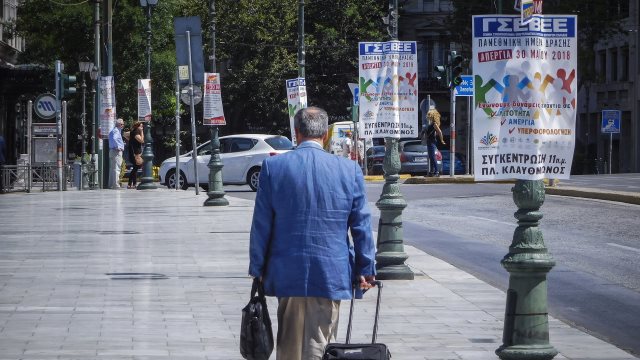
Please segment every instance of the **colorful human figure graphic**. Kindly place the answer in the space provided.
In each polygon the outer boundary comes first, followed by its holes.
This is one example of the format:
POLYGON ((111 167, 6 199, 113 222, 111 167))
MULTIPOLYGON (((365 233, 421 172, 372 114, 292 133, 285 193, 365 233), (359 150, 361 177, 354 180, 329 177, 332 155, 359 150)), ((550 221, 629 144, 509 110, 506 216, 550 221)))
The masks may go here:
MULTIPOLYGON (((479 103, 487 103, 486 96, 487 94, 492 88, 493 90, 496 83, 495 79, 490 79, 487 83, 483 85, 483 79, 480 75, 475 75, 474 85, 475 103, 475 107, 479 107, 479 103)), ((492 116, 493 112, 492 108, 483 108, 484 111, 488 116, 492 116)))
MULTIPOLYGON (((537 103, 546 103, 547 98, 546 91, 549 84, 553 84, 554 80, 553 76, 547 75, 542 80, 542 75, 540 72, 536 72, 531 83, 527 86, 531 89, 532 97, 532 102, 537 103)), ((535 109, 533 116, 534 120, 540 119, 542 113, 540 109, 535 109)), ((552 109, 546 109, 547 115, 551 115, 552 109)))

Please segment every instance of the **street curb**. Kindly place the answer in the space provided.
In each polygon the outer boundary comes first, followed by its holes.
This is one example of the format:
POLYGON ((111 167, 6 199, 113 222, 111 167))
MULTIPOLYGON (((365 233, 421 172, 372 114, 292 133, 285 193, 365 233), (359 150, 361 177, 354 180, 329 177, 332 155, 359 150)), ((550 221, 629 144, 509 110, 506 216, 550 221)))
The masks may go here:
POLYGON ((576 197, 604 200, 640 205, 640 193, 626 192, 609 190, 607 191, 601 191, 589 188, 567 187, 545 187, 545 193, 549 195, 569 196, 576 197))

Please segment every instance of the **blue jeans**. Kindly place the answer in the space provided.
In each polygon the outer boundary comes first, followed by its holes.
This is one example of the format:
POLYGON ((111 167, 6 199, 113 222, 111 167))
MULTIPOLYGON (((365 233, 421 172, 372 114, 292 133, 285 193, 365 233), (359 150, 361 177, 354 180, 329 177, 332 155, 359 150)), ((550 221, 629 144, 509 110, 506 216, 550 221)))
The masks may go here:
POLYGON ((430 165, 429 172, 433 174, 438 174, 439 172, 436 160, 436 155, 437 147, 435 143, 427 142, 427 147, 430 165))

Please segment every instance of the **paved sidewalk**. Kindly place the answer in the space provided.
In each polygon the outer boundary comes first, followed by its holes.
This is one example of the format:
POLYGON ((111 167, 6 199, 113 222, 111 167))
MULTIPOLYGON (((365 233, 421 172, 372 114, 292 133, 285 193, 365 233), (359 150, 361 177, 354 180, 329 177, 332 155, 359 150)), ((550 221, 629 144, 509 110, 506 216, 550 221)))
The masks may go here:
MULTIPOLYGON (((205 359, 228 360, 240 359, 238 339, 241 309, 248 300, 251 281, 247 276, 249 231, 253 207, 252 201, 226 196, 231 205, 224 207, 202 207, 206 194, 197 196, 192 192, 159 189, 143 191, 125 190, 78 191, 1 195, 0 200, 0 359, 174 359, 178 360, 205 359)), ((470 275, 413 247, 407 246, 408 264, 417 274, 415 281, 385 281, 378 339, 389 346, 394 359, 497 359, 493 351, 501 344, 505 294, 470 275)), ((555 359, 637 359, 622 350, 552 318, 550 322, 551 342, 561 353, 555 359)), ((353 341, 365 341, 371 334, 375 296, 368 294, 356 307, 353 341)), ((340 339, 344 339, 348 309, 346 304, 341 311, 340 339)), ((270 310, 275 321, 275 299, 269 298, 270 310)))

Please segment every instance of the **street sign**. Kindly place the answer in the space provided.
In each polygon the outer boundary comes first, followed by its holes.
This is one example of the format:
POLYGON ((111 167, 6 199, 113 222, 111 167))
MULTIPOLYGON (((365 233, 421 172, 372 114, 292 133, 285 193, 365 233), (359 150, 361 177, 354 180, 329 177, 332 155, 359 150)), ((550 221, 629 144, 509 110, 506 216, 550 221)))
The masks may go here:
POLYGON ((49 93, 40 94, 36 99, 34 103, 34 108, 35 114, 39 117, 43 119, 51 119, 55 117, 56 113, 56 99, 55 95, 49 93))
POLYGON ((353 99, 353 105, 358 106, 359 104, 359 88, 357 83, 348 83, 349 88, 351 92, 353 99))
MULTIPOLYGON (((187 66, 191 63, 192 69, 193 83, 200 85, 204 82, 204 63, 202 47, 202 34, 200 17, 195 16, 191 17, 178 17, 174 18, 174 31, 176 50, 177 66, 187 66), (187 39, 187 32, 189 32, 189 39, 187 39), (188 58, 190 53, 191 59, 188 58)), ((179 78, 181 86, 188 84, 188 75, 185 80, 181 74, 179 78)))
MULTIPOLYGON (((187 85, 187 86, 182 89, 181 88, 181 93, 180 98, 185 104, 190 105, 191 105, 190 89, 191 85, 187 85)), ((194 105, 196 105, 200 103, 202 99, 202 92, 199 86, 195 85, 194 86, 193 95, 194 105)))
POLYGON ((611 134, 616 133, 620 133, 620 129, 621 111, 619 110, 602 110, 602 114, 601 133, 607 133, 611 134))
POLYGON ((462 80, 462 83, 454 88, 454 95, 457 96, 467 96, 472 97, 473 95, 473 88, 474 86, 473 75, 463 75, 461 76, 462 80))

